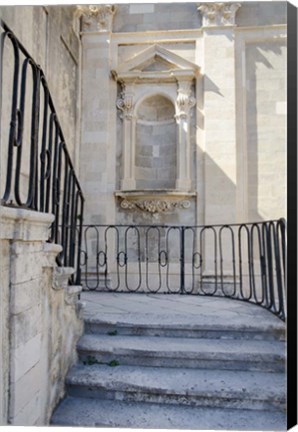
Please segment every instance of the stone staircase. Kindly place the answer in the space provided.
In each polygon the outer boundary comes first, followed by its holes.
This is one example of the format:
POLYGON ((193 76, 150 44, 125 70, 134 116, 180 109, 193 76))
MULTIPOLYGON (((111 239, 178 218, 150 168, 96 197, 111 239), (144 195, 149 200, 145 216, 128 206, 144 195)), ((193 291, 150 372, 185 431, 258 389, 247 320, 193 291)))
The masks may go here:
MULTIPOLYGON (((202 320, 194 323, 179 319, 175 322, 162 324, 149 314, 137 324, 128 316, 124 319, 112 319, 110 315, 85 317, 85 332, 78 344, 79 363, 69 371, 66 382, 67 395, 57 408, 52 418, 52 425, 146 428, 193 429, 286 430, 285 407, 285 357, 284 324, 268 312, 261 310, 268 318, 268 324, 257 319, 249 324, 244 320, 242 324, 226 321, 224 312, 221 321, 218 317, 214 321, 202 320)), ((248 304, 259 313, 260 308, 248 304)))

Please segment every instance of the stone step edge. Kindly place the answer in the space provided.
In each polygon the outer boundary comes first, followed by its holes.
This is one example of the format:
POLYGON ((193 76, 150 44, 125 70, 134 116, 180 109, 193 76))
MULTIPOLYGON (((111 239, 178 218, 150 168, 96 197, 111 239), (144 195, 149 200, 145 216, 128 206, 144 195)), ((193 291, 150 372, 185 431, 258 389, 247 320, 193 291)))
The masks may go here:
MULTIPOLYGON (((152 387, 148 387, 123 381, 122 382, 116 381, 112 387, 108 383, 98 382, 93 378, 88 375, 88 368, 93 366, 82 366, 86 369, 87 377, 77 376, 75 369, 73 377, 69 374, 66 378, 66 385, 69 387, 90 388, 94 391, 97 390, 109 393, 136 393, 146 393, 161 396, 171 396, 175 397, 180 396, 189 398, 191 396, 195 398, 214 399, 214 397, 222 399, 237 400, 246 401, 246 400, 258 402, 270 401, 277 405, 285 404, 285 395, 278 394, 278 389, 270 395, 269 399, 263 399, 259 393, 257 397, 249 391, 230 389, 225 391, 225 395, 221 394, 218 387, 208 391, 204 390, 195 391, 191 389, 186 389, 185 391, 177 390, 173 388, 161 388, 157 386, 152 387), (118 387, 120 383, 121 388, 118 387)), ((101 374, 106 372, 105 370, 97 369, 101 374)), ((146 367, 139 367, 140 371, 147 369, 146 367)), ((245 376, 245 372, 242 372, 242 376, 245 376)), ((209 372, 207 369, 206 374, 209 372)), ((95 366, 96 369, 99 366, 95 366)))
POLYGON ((68 389, 68 394, 72 396, 78 396, 88 398, 93 398, 103 400, 107 400, 133 402, 139 402, 161 404, 166 404, 202 407, 213 407, 225 409, 252 410, 264 410, 285 412, 285 400, 277 400, 275 397, 271 399, 254 399, 248 394, 246 398, 239 398, 239 394, 235 395, 229 394, 219 397, 218 393, 211 395, 207 394, 192 395, 188 393, 180 394, 172 393, 168 391, 164 393, 144 391, 140 391, 140 388, 129 390, 120 389, 122 390, 100 388, 92 389, 86 386, 75 385, 68 389))
POLYGON ((248 341, 244 343, 243 351, 233 350, 233 345, 238 345, 238 341, 234 339, 224 340, 227 346, 223 346, 220 351, 218 350, 212 351, 208 345, 218 345, 219 343, 217 339, 197 338, 199 339, 192 338, 193 344, 198 349, 189 350, 187 343, 183 350, 183 338, 152 337, 140 336, 117 336, 113 337, 104 335, 94 335, 83 335, 77 343, 77 349, 79 353, 95 353, 107 355, 111 354, 120 355, 136 355, 154 357, 153 356, 171 358, 174 356, 183 358, 187 356, 192 359, 202 358, 207 359, 220 357, 226 360, 237 360, 256 361, 256 357, 259 361, 271 359, 271 361, 285 361, 285 347, 283 343, 278 341, 248 341), (252 355, 255 357, 251 359, 251 346, 255 344, 262 344, 262 348, 267 345, 268 347, 267 351, 259 352, 255 351, 252 355), (148 342, 148 348, 138 348, 137 341, 148 342), (176 343, 178 338, 181 345, 180 349, 171 349, 171 345, 176 343), (273 344, 280 344, 280 353, 271 349, 273 344), (121 346, 117 348, 117 338, 121 339, 121 346), (151 349, 150 342, 154 340, 155 345, 151 349), (111 346, 107 345, 111 342, 111 346), (156 345, 160 344, 160 348, 156 345), (163 348, 167 345, 167 349, 163 348))
POLYGON ((151 324, 144 324, 122 323, 121 322, 113 323, 104 322, 99 320, 85 320, 85 334, 107 334, 113 332, 119 332, 119 335, 140 335, 140 333, 157 336, 166 334, 169 337, 174 337, 178 334, 178 337, 188 337, 193 338, 199 335, 203 338, 205 334, 207 337, 217 339, 217 338, 226 339, 245 339, 247 338, 257 340, 270 340, 285 341, 285 329, 277 328, 273 328, 261 329, 257 327, 233 327, 211 326, 207 327, 184 324, 176 324, 172 325, 168 324, 159 325, 151 324))
POLYGON ((178 428, 199 430, 206 429, 217 430, 221 429, 230 430, 286 430, 286 419, 284 414, 270 411, 266 411, 242 410, 239 417, 239 410, 231 409, 222 409, 211 407, 193 407, 178 405, 159 405, 141 402, 107 401, 67 396, 59 405, 54 412, 50 425, 57 426, 67 426, 96 427, 103 426, 115 427, 156 428, 169 429, 178 428))

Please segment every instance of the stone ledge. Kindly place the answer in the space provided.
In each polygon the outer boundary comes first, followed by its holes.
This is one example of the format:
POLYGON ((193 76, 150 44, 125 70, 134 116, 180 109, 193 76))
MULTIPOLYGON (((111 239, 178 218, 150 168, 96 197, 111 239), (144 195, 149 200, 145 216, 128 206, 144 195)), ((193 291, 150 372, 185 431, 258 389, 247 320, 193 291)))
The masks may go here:
POLYGON ((48 231, 55 218, 53 214, 39 212, 25 209, 0 206, 0 239, 31 241, 44 241, 48 239, 49 235, 48 231))

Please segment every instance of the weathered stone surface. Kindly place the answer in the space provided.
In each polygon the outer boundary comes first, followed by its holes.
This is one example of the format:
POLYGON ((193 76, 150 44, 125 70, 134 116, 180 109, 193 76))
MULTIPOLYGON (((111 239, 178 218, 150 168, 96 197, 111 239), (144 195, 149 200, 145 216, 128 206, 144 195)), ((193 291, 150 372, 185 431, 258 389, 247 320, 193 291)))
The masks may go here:
POLYGON ((276 410, 283 411, 285 407, 285 383, 284 374, 271 374, 259 372, 253 372, 173 368, 163 368, 124 366, 111 367, 104 365, 95 365, 85 366, 79 365, 72 369, 67 377, 68 393, 73 396, 143 402, 165 403, 193 406, 245 409, 276 410))
POLYGON ((119 359, 120 365, 153 366, 173 368, 178 367, 193 368, 241 370, 283 372, 285 367, 285 347, 283 342, 270 341, 223 339, 201 339, 170 337, 131 336, 111 337, 107 335, 98 335, 86 334, 79 341, 77 347, 81 362, 87 361, 90 356, 99 362, 108 364, 115 359, 119 359))
POLYGON ((61 250, 61 245, 45 244, 45 235, 54 216, 23 210, 1 208, 1 221, 5 227, 1 233, 6 240, 1 239, 1 254, 4 253, 5 259, 1 260, 1 279, 5 286, 1 293, 1 333, 3 349, 1 353, 1 387, 3 391, 1 407, 1 423, 19 425, 43 425, 47 424, 54 408, 64 393, 64 379, 70 366, 74 364, 77 358, 75 349, 76 343, 83 330, 82 311, 78 304, 78 297, 81 287, 68 287, 67 281, 73 269, 60 269, 58 278, 54 282, 55 258, 61 250))
POLYGON ((33 366, 37 364, 41 356, 41 338, 42 336, 40 330, 37 329, 38 334, 26 342, 16 347, 11 350, 11 382, 16 382, 30 370, 33 366))
POLYGON ((225 430, 283 430, 286 428, 285 423, 285 416, 281 413, 274 413, 270 411, 239 410, 231 409, 222 410, 214 407, 210 408, 190 407, 185 406, 169 405, 161 406, 157 404, 127 402, 77 398, 73 397, 68 397, 62 403, 59 409, 55 413, 52 419, 52 426, 109 427, 121 427, 149 429, 166 429, 225 430))
POLYGON ((105 334, 109 331, 117 329, 120 334, 140 334, 166 336, 171 334, 175 336, 201 337, 232 338, 277 339, 285 340, 285 327, 283 322, 272 314, 258 306, 230 299, 194 296, 168 295, 158 294, 128 294, 84 292, 81 299, 86 302, 85 318, 86 326, 95 332, 102 330, 105 334))
POLYGON ((9 396, 9 367, 10 369, 9 361, 10 357, 9 352, 10 339, 9 338, 9 321, 10 307, 9 303, 10 293, 10 241, 0 239, 0 276, 1 280, 0 299, 0 338, 1 342, 0 359, 1 366, 0 369, 0 386, 1 390, 0 405, 0 424, 6 424, 8 420, 9 396))
POLYGON ((284 323, 262 308, 229 299, 175 296, 104 293, 89 293, 82 293, 86 304, 85 316, 87 332, 78 343, 80 363, 67 375, 68 397, 59 405, 52 418, 52 425, 106 425, 122 427, 153 427, 158 418, 159 427, 201 429, 245 429, 249 426, 250 430, 269 429, 269 425, 283 429, 285 422, 285 343, 278 340, 284 331, 284 323), (81 401, 82 418, 74 410, 81 401), (82 412, 90 413, 88 419, 82 412))

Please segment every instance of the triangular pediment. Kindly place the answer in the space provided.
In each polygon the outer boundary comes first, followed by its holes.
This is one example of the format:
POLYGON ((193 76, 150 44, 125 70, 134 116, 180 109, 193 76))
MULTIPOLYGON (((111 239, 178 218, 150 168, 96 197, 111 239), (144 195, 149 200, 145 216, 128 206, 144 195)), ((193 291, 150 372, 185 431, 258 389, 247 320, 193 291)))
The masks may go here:
POLYGON ((146 64, 139 65, 132 69, 132 70, 137 71, 147 72, 156 71, 167 71, 177 69, 177 65, 171 62, 165 60, 157 56, 152 57, 154 58, 150 58, 150 60, 146 62, 146 64))
POLYGON ((151 72, 188 71, 192 71, 195 73, 200 69, 197 65, 166 49, 156 44, 135 55, 126 61, 119 65, 117 74, 128 74, 136 72, 142 73, 151 72))

